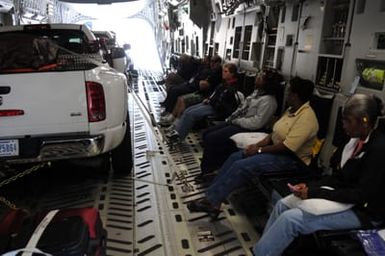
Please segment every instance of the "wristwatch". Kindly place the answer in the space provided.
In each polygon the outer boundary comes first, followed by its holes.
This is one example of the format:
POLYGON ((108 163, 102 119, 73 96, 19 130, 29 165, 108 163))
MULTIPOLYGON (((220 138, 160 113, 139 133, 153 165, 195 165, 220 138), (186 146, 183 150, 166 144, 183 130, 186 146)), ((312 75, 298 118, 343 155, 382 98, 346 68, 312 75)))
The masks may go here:
POLYGON ((258 154, 261 154, 262 152, 262 147, 259 147, 257 151, 258 154))

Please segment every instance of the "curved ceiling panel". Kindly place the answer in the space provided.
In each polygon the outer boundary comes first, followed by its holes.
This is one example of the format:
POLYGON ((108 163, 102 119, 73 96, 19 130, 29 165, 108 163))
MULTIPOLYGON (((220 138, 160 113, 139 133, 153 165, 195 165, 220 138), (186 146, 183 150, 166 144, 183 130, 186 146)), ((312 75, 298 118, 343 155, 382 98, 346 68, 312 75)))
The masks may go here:
POLYGON ((72 1, 85 2, 89 2, 93 1, 93 3, 76 3, 68 2, 67 4, 71 6, 74 10, 88 17, 91 17, 95 19, 116 19, 127 18, 131 17, 141 11, 148 3, 148 1, 144 0, 131 1, 119 2, 121 0, 109 0, 116 3, 107 4, 107 1, 98 1, 104 4, 96 3, 95 4, 95 0, 70 0, 72 1))
POLYGON ((101 5, 106 4, 118 3, 127 2, 135 2, 139 0, 61 0, 61 2, 79 3, 82 4, 103 4, 101 5))

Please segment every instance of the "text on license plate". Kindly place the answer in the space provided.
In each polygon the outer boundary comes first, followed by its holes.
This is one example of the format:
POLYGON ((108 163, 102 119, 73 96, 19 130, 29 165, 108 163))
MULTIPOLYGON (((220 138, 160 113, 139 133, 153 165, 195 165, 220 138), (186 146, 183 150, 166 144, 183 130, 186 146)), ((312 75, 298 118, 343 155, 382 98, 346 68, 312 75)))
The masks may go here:
POLYGON ((18 156, 19 154, 19 145, 18 140, 0 140, 0 157, 9 156, 18 156))

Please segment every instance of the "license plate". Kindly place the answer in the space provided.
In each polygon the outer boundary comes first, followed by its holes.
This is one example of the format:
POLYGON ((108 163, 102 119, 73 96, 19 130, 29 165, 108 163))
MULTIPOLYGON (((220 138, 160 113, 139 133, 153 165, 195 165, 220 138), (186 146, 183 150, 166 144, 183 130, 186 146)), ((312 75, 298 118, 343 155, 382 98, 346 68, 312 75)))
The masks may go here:
POLYGON ((13 156, 18 156, 19 154, 19 145, 18 140, 0 140, 0 157, 13 156))

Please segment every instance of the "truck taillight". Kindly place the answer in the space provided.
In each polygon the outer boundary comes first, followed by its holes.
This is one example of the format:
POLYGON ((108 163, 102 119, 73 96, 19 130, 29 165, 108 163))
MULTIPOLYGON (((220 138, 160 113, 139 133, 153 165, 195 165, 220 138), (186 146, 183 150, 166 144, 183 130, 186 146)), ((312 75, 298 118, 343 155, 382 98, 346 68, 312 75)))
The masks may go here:
POLYGON ((86 82, 87 102, 88 114, 88 118, 89 122, 96 122, 105 120, 106 117, 105 98, 103 87, 101 84, 95 82, 87 81, 86 82))
POLYGON ((23 110, 15 109, 8 109, 4 110, 0 110, 0 116, 17 116, 24 115, 24 111, 23 110))

